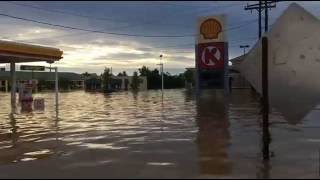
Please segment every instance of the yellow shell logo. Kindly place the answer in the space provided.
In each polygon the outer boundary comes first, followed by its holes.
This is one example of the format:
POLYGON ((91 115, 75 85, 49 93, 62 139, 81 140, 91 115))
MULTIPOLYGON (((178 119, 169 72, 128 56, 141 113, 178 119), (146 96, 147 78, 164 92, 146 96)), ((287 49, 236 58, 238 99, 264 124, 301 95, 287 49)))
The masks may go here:
POLYGON ((201 24, 200 28, 200 32, 206 40, 207 39, 214 39, 218 38, 218 35, 221 31, 222 33, 222 27, 220 23, 220 22, 215 19, 211 18, 212 19, 208 19, 201 24))

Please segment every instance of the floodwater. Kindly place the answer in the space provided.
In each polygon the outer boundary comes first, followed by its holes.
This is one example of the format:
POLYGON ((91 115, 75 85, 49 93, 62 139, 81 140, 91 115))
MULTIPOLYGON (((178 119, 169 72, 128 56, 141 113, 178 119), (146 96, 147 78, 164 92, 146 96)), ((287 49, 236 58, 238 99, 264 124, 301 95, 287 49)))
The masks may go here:
POLYGON ((262 160, 262 133, 260 109, 257 96, 249 90, 233 90, 232 95, 226 99, 221 92, 213 91, 204 92, 198 99, 190 90, 165 90, 163 97, 160 91, 147 91, 136 94, 129 92, 118 92, 110 94, 94 93, 79 91, 60 94, 60 100, 59 113, 57 118, 54 106, 54 93, 35 94, 35 97, 45 97, 46 108, 44 112, 35 112, 27 114, 19 114, 9 117, 9 93, 0 93, 0 178, 291 178, 319 178, 319 161, 320 137, 319 133, 320 123, 316 112, 301 121, 292 123, 274 110, 270 116, 270 128, 271 140, 270 149, 272 157, 268 163, 262 160))

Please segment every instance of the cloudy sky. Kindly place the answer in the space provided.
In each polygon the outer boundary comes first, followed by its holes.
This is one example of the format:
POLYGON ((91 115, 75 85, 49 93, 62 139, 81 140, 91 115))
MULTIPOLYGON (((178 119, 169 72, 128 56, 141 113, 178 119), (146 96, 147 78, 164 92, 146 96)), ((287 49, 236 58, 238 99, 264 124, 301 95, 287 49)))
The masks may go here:
MULTIPOLYGON (((226 14, 228 19, 228 23, 229 57, 232 58, 242 54, 243 50, 238 47, 245 44, 253 46, 258 36, 258 16, 256 11, 245 11, 244 6, 248 3, 252 5, 253 1, 228 1, 224 2, 214 1, 203 2, 199 1, 166 1, 108 2, 71 1, 67 2, 60 1, 42 2, 31 1, 9 2, 1 1, 0 6, 0 39, 57 47, 64 51, 64 58, 56 64, 61 71, 101 73, 105 67, 112 67, 114 74, 124 70, 130 74, 143 65, 156 69, 160 54, 164 55, 165 70, 174 74, 183 72, 185 68, 194 66, 194 47, 196 28, 196 21, 199 16, 226 14), (35 21, 48 23, 52 26, 28 21, 15 18, 22 18, 35 21), (78 29, 83 29, 102 32, 102 33, 85 32, 78 29), (66 29, 60 26, 72 27, 77 29, 66 29), (162 36, 160 37, 149 37, 151 36, 162 36)), ((277 2, 277 7, 270 10, 270 26, 292 2, 277 2)), ((316 16, 320 15, 320 2, 297 2, 316 16)), ((36 64, 43 65, 41 62, 36 64)))

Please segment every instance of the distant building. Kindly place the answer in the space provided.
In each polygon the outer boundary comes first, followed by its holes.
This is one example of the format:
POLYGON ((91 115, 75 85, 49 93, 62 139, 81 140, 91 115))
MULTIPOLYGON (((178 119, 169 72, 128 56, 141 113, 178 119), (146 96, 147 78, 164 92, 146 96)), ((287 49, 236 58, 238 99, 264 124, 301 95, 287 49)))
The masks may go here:
MULTIPOLYGON (((234 67, 235 67, 243 61, 245 55, 241 55, 241 56, 236 57, 230 60, 232 63, 231 67, 230 65, 229 68, 229 75, 232 87, 233 88, 249 88, 251 87, 249 83, 234 67)), ((193 77, 195 81, 196 79, 196 69, 194 68, 185 68, 190 71, 193 72, 193 77)), ((194 84, 193 84, 186 82, 186 86, 189 87, 187 88, 194 87, 194 84)))
MULTIPOLYGON (((23 83, 27 81, 32 80, 36 83, 36 87, 35 91, 42 90, 54 90, 55 74, 54 72, 35 72, 17 71, 16 74, 16 79, 18 84, 23 83)), ((59 79, 60 88, 69 89, 84 89, 85 85, 84 83, 86 78, 82 75, 74 73, 66 72, 60 72, 58 73, 59 79)), ((0 71, 0 90, 3 91, 7 91, 11 88, 10 77, 10 72, 8 71, 0 71)))
MULTIPOLYGON (((110 85, 111 90, 116 90, 114 91, 121 90, 129 90, 131 89, 132 77, 134 76, 112 76, 110 81, 110 85)), ((88 90, 101 90, 102 88, 102 81, 101 77, 94 73, 95 74, 88 74, 85 78, 85 89, 88 90)), ((143 76, 139 76, 140 81, 139 90, 147 90, 147 78, 143 76)))
MULTIPOLYGON (((114 89, 125 90, 129 90, 131 89, 131 85, 133 76, 112 76, 111 84, 111 88, 114 89)), ((147 90, 147 78, 143 76, 139 76, 140 81, 139 90, 147 90)))
POLYGON ((91 74, 87 74, 85 77, 85 89, 88 90, 100 90, 102 86, 101 77, 96 74, 97 73, 93 73, 91 74))

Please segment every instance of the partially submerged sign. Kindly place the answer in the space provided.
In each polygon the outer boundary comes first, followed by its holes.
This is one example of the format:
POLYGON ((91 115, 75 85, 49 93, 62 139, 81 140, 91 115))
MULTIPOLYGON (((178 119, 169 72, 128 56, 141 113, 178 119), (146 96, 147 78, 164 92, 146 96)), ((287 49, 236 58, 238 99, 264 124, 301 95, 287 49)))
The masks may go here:
POLYGON ((24 70, 35 71, 45 71, 45 67, 43 66, 35 66, 21 65, 20 68, 20 70, 24 70))
POLYGON ((198 28, 197 26, 198 33, 196 41, 196 58, 197 80, 197 85, 199 89, 228 89, 228 79, 227 75, 228 61, 228 50, 227 37, 224 31, 226 24, 226 19, 224 15, 217 16, 213 16, 201 17, 198 20, 198 28))

